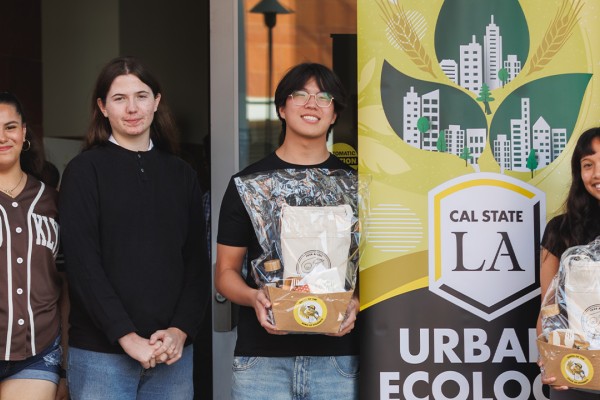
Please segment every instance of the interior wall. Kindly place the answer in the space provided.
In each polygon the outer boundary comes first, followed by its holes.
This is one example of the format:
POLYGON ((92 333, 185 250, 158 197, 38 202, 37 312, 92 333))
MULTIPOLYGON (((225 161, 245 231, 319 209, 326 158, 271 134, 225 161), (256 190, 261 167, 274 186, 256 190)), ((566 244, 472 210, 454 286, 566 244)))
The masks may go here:
POLYGON ((2 12, 2 22, 0 26, 0 72, 0 90, 13 92, 20 100, 26 113, 28 127, 35 133, 42 135, 42 108, 41 91, 42 67, 40 39, 41 35, 40 20, 40 0, 20 1, 12 1, 0 0, 0 8, 2 12))
POLYGON ((76 0, 41 1, 41 61, 42 77, 41 82, 43 103, 43 124, 47 156, 61 171, 75 154, 71 149, 79 147, 47 138, 81 139, 85 134, 89 122, 91 94, 98 73, 106 62, 119 55, 131 55, 139 58, 156 76, 162 87, 163 101, 169 105, 176 119, 183 143, 181 156, 198 170, 202 187, 207 190, 210 185, 209 165, 206 161, 209 155, 209 89, 209 3, 183 0, 108 0, 101 2, 81 2, 76 0))
POLYGON ((82 137, 88 125, 90 98, 97 74, 105 62, 119 53, 119 0, 105 0, 101 2, 93 2, 73 0, 42 1, 41 7, 42 45, 42 93, 44 137, 82 137))
POLYGON ((202 144, 203 137, 209 133, 209 71, 208 48, 209 40, 208 1, 170 0, 122 0, 119 5, 120 25, 119 47, 121 55, 133 55, 143 60, 157 77, 163 89, 163 96, 175 115, 184 142, 189 143, 202 144))
POLYGON ((164 97, 175 115, 184 142, 201 144, 209 129, 208 85, 209 81, 208 45, 209 41, 208 2, 192 2, 185 0, 107 0, 100 2, 83 2, 76 0, 55 0, 42 3, 43 122, 46 137, 82 137, 88 124, 91 91, 100 68, 110 59, 119 55, 131 55, 140 58, 157 77, 163 87, 164 97))

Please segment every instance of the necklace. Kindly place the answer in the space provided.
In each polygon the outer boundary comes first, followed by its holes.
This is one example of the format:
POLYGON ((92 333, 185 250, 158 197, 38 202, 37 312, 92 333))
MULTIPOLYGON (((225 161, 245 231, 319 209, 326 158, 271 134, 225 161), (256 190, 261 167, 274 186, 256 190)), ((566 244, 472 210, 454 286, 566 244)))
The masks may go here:
POLYGON ((21 183, 25 174, 22 171, 21 176, 17 184, 11 189, 5 189, 0 187, 0 191, 1 191, 5 193, 11 197, 14 197, 12 193, 21 183))

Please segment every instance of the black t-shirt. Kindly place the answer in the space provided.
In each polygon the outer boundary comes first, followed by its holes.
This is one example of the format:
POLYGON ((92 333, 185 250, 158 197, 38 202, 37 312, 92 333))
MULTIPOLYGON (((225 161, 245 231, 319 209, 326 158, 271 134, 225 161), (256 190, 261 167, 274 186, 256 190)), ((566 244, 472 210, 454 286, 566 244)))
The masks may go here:
POLYGON ((559 259, 566 248, 562 245, 550 245, 550 238, 554 236, 559 234, 560 228, 561 223, 565 215, 560 215, 551 219, 546 226, 541 242, 541 246, 547 250, 559 259))
MULTIPOLYGON (((253 308, 241 306, 239 311, 238 336, 235 352, 235 356, 262 356, 269 357, 358 355, 358 329, 353 329, 351 333, 339 338, 318 334, 303 334, 271 335, 264 328, 260 326, 253 308)), ((282 169, 296 169, 301 170, 310 168, 339 169, 352 170, 348 166, 332 155, 323 163, 316 165, 297 165, 288 163, 280 159, 277 154, 273 153, 256 163, 251 165, 232 177, 226 190, 221 206, 217 242, 224 245, 248 248, 248 260, 256 259, 261 253, 261 249, 254 231, 251 220, 237 191, 233 178, 259 172, 264 172, 282 169)), ((249 272, 245 282, 251 287, 257 287, 252 276, 249 272)))

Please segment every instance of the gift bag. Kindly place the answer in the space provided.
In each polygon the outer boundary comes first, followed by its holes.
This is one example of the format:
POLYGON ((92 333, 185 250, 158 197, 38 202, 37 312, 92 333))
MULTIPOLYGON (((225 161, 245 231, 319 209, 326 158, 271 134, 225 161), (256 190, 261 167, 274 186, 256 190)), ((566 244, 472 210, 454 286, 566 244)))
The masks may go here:
POLYGON ((299 170, 293 169, 273 170, 238 177, 234 180, 239 194, 252 222, 262 253, 251 261, 251 272, 258 287, 265 291, 271 303, 270 320, 279 330, 295 333, 337 333, 346 315, 346 311, 356 288, 359 258, 360 229, 358 201, 369 196, 359 196, 359 192, 366 193, 366 183, 360 184, 354 171, 337 169, 308 168, 299 170))
POLYGON ((351 239, 351 230, 353 213, 349 205, 315 207, 305 206, 290 206, 284 203, 281 214, 281 245, 284 269, 284 278, 295 276, 303 277, 313 272, 323 273, 327 270, 334 270, 338 272, 332 276, 331 288, 339 288, 343 292, 351 239))
POLYGON ((595 261, 584 259, 577 259, 564 261, 565 275, 564 292, 566 309, 568 317, 569 329, 581 333, 590 344, 589 349, 594 350, 600 349, 600 261, 595 261))

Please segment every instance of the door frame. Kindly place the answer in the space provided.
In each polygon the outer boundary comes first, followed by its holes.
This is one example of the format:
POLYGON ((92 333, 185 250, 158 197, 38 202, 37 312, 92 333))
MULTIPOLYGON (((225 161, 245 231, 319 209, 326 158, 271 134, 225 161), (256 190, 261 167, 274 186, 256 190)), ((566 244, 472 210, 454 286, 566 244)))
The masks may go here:
MULTIPOLYGON (((239 102, 238 83, 238 0, 210 0, 210 102, 211 172, 211 234, 213 283, 216 256, 216 239, 221 201, 230 177, 239 170, 239 119, 238 106, 239 102)), ((230 400, 233 351, 237 335, 235 329, 227 330, 226 328, 231 319, 231 305, 228 301, 224 302, 217 301, 217 294, 213 284, 212 309, 214 327, 222 327, 218 330, 213 329, 213 400, 230 400)))

